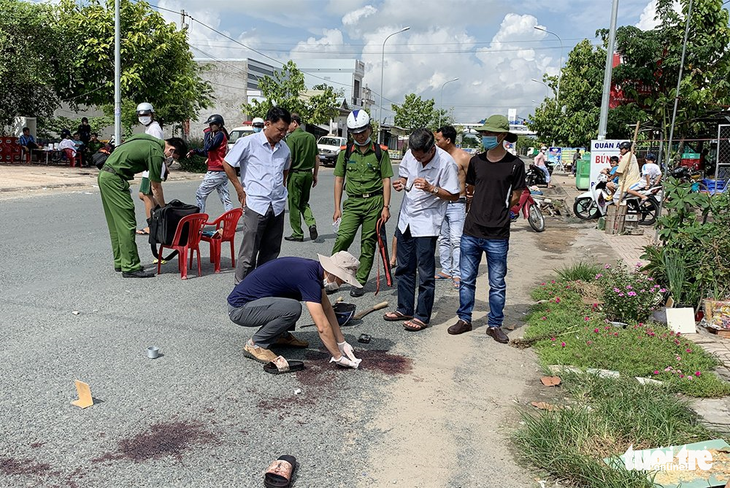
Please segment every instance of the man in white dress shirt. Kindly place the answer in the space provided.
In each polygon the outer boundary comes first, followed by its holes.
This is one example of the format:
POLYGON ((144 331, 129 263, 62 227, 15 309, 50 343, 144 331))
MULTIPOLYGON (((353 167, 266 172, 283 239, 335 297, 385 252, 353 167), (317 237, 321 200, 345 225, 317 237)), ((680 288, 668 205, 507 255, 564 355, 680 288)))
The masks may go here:
POLYGON ((278 257, 280 250, 284 227, 284 212, 287 200, 286 183, 291 160, 290 151, 283 139, 287 133, 291 120, 291 115, 287 110, 279 107, 273 107, 266 114, 263 131, 238 139, 234 146, 226 156, 223 165, 225 171, 236 190, 241 205, 244 209, 243 220, 243 239, 240 247, 235 275, 235 283, 239 284, 254 268, 278 257), (240 167, 240 182, 236 175, 236 167, 240 167))
POLYGON ((435 145, 434 133, 426 129, 417 129, 409 137, 409 150, 402 159, 399 169, 399 178, 393 181, 393 188, 397 191, 406 190, 402 203, 396 233, 397 243, 397 262, 396 275, 398 282, 398 306, 396 310, 385 314, 384 319, 389 321, 404 320, 404 329, 411 331, 418 331, 428 327, 433 306, 435 283, 435 253, 437 241, 449 201, 456 201, 460 195, 458 168, 453 158, 445 151, 435 145), (416 273, 419 279, 419 296, 414 312, 416 273))

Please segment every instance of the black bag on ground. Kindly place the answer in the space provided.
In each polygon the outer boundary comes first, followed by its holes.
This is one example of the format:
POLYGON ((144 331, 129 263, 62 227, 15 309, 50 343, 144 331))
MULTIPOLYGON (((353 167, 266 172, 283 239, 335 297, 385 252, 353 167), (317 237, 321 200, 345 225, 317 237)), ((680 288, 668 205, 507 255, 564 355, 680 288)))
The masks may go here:
MULTIPOLYGON (((149 240, 153 254, 158 259, 157 246, 160 244, 168 245, 172 244, 178 224, 183 217, 192 214, 199 213, 199 206, 186 204, 176 199, 171 201, 164 207, 154 209, 148 222, 150 231, 149 240)), ((187 239, 187 234, 183 228, 182 238, 180 244, 185 244, 187 239)), ((176 256, 176 251, 172 255, 162 259, 168 260, 176 256)))

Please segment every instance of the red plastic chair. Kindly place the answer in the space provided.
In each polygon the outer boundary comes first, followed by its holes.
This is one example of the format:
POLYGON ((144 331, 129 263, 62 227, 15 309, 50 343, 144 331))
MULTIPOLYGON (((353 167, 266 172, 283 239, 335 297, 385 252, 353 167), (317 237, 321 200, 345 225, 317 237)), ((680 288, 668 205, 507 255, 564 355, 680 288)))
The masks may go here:
POLYGON ((232 267, 235 268, 235 245, 234 243, 236 230, 238 222, 244 211, 240 208, 235 208, 226 212, 212 222, 208 222, 204 225, 215 226, 215 232, 211 235, 203 235, 201 239, 210 244, 210 259, 215 265, 215 273, 220 273, 221 249, 222 242, 230 242, 232 267))
POLYGON ((199 246, 201 238, 201 232, 209 216, 203 213, 197 213, 185 216, 178 223, 172 244, 168 245, 161 244, 158 252, 159 260, 158 258, 157 274, 161 274, 161 269, 163 249, 166 248, 178 251, 178 264, 182 279, 187 279, 187 273, 188 267, 192 268, 193 256, 196 250, 197 252, 198 276, 201 276, 201 263, 199 246), (187 261, 188 251, 189 253, 189 266, 187 261))

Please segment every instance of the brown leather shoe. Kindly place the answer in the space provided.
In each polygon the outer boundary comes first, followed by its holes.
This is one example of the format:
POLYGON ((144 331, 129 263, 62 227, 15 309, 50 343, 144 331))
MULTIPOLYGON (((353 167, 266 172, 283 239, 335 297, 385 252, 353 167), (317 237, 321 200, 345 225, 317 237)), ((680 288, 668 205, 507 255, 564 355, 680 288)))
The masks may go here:
POLYGON ((263 363, 268 363, 276 360, 277 356, 271 350, 263 348, 257 346, 250 340, 244 345, 244 355, 248 357, 256 360, 263 363))
POLYGON ((447 332, 451 335, 456 335, 471 331, 472 327, 471 323, 463 320, 459 319, 456 323, 449 327, 448 326, 447 332))
POLYGON ((500 343, 505 344, 509 343, 509 337, 504 333, 500 327, 487 327, 486 334, 492 337, 496 341, 500 343))
POLYGON ((290 333, 285 333, 277 338, 276 342, 272 345, 281 346, 285 346, 303 348, 307 348, 310 344, 304 340, 298 339, 290 333))

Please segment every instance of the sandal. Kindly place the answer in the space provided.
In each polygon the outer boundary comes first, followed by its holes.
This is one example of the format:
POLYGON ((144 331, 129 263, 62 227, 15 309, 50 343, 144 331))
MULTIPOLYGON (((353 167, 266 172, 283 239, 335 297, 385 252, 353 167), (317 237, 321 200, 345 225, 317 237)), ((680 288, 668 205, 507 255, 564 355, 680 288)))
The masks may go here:
POLYGON ((406 315, 397 310, 394 311, 390 312, 389 312, 383 315, 383 319, 386 321, 393 321, 410 320, 414 317, 407 315, 406 315))
POLYGON ((450 280, 452 277, 442 272, 439 272, 434 278, 437 280, 450 280))
POLYGON ((268 363, 263 366, 264 371, 271 374, 283 374, 283 373, 300 371, 304 369, 304 365, 302 361, 288 361, 282 356, 278 356, 276 359, 268 363))
POLYGON ((416 318, 406 321, 403 325, 405 330, 410 331, 420 331, 428 327, 429 325, 416 318))
POLYGON ((455 289, 459 289, 460 287, 460 280, 461 279, 457 278, 453 280, 453 285, 455 289))
POLYGON ((282 455, 268 467, 266 473, 265 472, 264 484, 266 488, 285 488, 290 486, 292 475, 297 466, 295 457, 287 455, 282 455))
POLYGON ((149 231, 145 229, 139 229, 141 230, 137 230, 136 233, 138 235, 149 235, 149 231))

